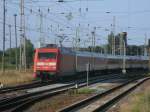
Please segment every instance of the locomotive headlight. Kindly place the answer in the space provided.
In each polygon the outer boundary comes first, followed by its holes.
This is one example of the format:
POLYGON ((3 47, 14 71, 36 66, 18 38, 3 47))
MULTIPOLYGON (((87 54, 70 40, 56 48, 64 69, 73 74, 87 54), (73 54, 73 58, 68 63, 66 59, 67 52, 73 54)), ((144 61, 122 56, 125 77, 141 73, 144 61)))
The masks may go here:
POLYGON ((43 66, 45 64, 42 62, 37 62, 37 66, 43 66))
POLYGON ((44 62, 37 62, 37 66, 56 66, 56 62, 48 62, 50 63, 44 62))
POLYGON ((56 62, 51 62, 50 61, 49 66, 56 66, 56 62))

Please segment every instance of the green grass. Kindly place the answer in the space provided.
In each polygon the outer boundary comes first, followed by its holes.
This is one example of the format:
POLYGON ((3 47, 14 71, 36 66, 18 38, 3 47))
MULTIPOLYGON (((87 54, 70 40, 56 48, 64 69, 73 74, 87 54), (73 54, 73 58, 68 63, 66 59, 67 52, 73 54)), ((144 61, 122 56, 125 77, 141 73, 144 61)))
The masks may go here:
POLYGON ((145 76, 150 76, 150 72, 148 73, 146 73, 145 76))
POLYGON ((0 71, 0 82, 5 85, 16 85, 24 83, 32 82, 34 79, 34 77, 32 75, 33 72, 29 70, 26 72, 21 72, 14 70, 7 70, 4 72, 0 71))
POLYGON ((146 91, 134 94, 133 94, 129 100, 130 101, 122 104, 124 105, 121 105, 120 112, 150 112, 150 92, 146 90, 146 91))
MULTIPOLYGON (((16 67, 16 65, 15 64, 5 63, 5 69, 15 69, 16 67)), ((0 67, 1 69, 2 65, 0 62, 0 67)))
POLYGON ((68 91, 68 95, 72 96, 76 95, 74 96, 78 96, 82 94, 89 94, 96 93, 97 90, 95 89, 93 89, 86 87, 78 89, 69 89, 68 91))
POLYGON ((83 88, 82 88, 78 90, 78 94, 91 94, 96 92, 96 89, 92 89, 87 87, 83 88))
POLYGON ((132 109, 131 108, 132 112, 150 112, 150 93, 143 93, 145 94, 141 94, 137 95, 138 99, 137 97, 137 102, 134 103, 132 109))

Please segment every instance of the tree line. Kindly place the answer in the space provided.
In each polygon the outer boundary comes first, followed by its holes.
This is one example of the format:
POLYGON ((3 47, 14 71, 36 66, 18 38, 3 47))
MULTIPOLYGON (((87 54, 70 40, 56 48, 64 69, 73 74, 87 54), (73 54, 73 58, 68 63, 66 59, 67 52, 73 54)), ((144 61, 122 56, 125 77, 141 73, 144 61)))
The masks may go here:
MULTIPOLYGON (((20 46, 16 47, 18 48, 10 48, 6 49, 5 54, 5 68, 16 68, 16 49, 17 51, 17 58, 18 56, 17 60, 18 66, 19 68, 20 58, 20 46)), ((26 53, 27 63, 27 67, 30 68, 33 64, 33 60, 34 50, 34 46, 31 42, 30 40, 26 40, 26 53)), ((0 51, 0 58, 2 61, 2 51, 0 51)), ((1 61, 0 64, 1 66, 1 61)))

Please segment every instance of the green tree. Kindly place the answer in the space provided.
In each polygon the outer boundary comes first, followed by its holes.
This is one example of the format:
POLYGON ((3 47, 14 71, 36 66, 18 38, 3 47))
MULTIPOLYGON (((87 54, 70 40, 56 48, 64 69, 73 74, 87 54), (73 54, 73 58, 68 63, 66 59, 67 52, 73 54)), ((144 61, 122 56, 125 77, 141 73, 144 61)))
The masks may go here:
MULTIPOLYGON (((12 49, 8 48, 5 52, 5 60, 6 66, 5 64, 6 68, 15 68, 16 62, 16 50, 17 48, 17 54, 18 60, 17 60, 19 64, 20 54, 20 47, 16 48, 11 48, 12 49)), ((34 48, 34 47, 30 40, 28 40, 30 39, 26 40, 26 53, 27 65, 28 69, 33 63, 34 48)), ((2 53, 0 50, 0 60, 2 57, 2 53)))
POLYGON ((112 51, 113 42, 114 34, 112 31, 108 36, 108 42, 107 51, 110 55, 112 51))
POLYGON ((34 47, 30 40, 26 40, 26 50, 27 64, 28 69, 33 63, 34 49, 34 47))

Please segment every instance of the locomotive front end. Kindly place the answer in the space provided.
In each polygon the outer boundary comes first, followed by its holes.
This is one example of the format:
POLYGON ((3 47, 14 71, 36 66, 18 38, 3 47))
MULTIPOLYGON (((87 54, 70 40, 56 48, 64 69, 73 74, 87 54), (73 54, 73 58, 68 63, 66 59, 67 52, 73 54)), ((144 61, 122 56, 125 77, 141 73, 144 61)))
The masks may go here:
POLYGON ((42 79, 48 79, 52 77, 55 77, 56 73, 57 75, 58 69, 58 60, 59 50, 55 48, 56 49, 52 48, 38 48, 40 49, 36 49, 34 61, 34 71, 35 77, 38 77, 42 79))

